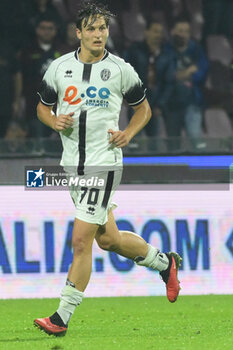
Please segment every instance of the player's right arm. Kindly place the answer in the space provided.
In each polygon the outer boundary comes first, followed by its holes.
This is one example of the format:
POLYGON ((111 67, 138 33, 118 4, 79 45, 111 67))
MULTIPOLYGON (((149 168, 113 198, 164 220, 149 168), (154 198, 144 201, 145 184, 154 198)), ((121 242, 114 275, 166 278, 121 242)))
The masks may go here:
POLYGON ((48 106, 44 104, 40 101, 37 106, 37 115, 39 120, 46 125, 50 127, 54 130, 58 132, 62 131, 71 127, 72 127, 73 121, 72 115, 74 114, 73 112, 66 115, 62 114, 60 114, 57 118, 55 115, 53 111, 53 106, 48 106))
POLYGON ((57 59, 51 63, 51 64, 45 74, 39 88, 38 93, 40 100, 39 104, 37 106, 37 115, 39 120, 46 125, 58 132, 62 131, 71 127, 73 123, 73 117, 72 119, 73 112, 66 115, 65 114, 61 114, 57 116, 54 114, 53 109, 54 105, 57 103, 58 93, 58 89, 56 76, 57 68, 57 59))

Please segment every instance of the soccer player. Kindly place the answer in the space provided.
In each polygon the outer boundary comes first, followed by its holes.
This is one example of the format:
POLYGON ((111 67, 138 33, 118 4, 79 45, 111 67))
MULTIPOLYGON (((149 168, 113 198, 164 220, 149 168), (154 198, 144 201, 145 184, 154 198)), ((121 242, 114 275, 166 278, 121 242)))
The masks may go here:
POLYGON ((77 175, 85 178, 88 173, 97 175, 96 168, 99 172, 98 176, 105 180, 105 188, 101 192, 98 188, 76 187, 71 188, 70 192, 76 208, 72 237, 73 261, 69 270, 65 287, 62 289, 60 303, 56 312, 50 317, 35 319, 34 324, 48 334, 63 335, 67 332, 68 323, 75 309, 82 301, 83 295, 90 278, 92 263, 92 247, 94 238, 101 249, 113 251, 123 256, 134 260, 136 264, 158 270, 166 285, 168 301, 176 302, 180 289, 177 274, 181 259, 177 253, 162 253, 156 248, 146 243, 139 235, 126 231, 119 231, 115 222, 113 212, 114 205, 111 201, 113 193, 120 181, 122 169, 122 149, 146 125, 151 116, 151 110, 146 98, 142 84, 137 74, 132 67, 123 60, 106 51, 105 47, 109 32, 108 27, 112 14, 103 5, 92 2, 84 2, 79 10, 77 20, 77 36, 80 40, 81 46, 77 51, 69 53, 53 61, 45 74, 39 91, 40 99, 37 109, 39 119, 45 124, 60 133, 63 146, 61 165, 67 170, 70 166, 76 169, 77 175), (123 97, 134 110, 134 114, 128 126, 122 132, 118 128, 118 121, 123 97), (57 102, 57 117, 53 112, 53 107, 57 102))

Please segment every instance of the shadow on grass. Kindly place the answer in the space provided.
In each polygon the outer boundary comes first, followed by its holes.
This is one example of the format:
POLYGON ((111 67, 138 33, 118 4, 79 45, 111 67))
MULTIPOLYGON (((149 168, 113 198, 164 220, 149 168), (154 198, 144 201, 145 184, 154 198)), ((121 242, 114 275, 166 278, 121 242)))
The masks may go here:
POLYGON ((0 339, 0 343, 15 342, 23 342, 38 341, 51 340, 49 341, 56 339, 55 337, 47 338, 49 337, 41 338, 42 337, 38 338, 32 338, 22 339, 15 337, 17 338, 7 339, 0 339))

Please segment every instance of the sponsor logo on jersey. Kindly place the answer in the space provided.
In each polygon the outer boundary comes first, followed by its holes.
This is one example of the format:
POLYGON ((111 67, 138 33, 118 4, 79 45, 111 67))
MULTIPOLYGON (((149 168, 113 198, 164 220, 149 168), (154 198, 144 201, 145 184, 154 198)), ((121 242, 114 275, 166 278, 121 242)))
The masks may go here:
POLYGON ((110 91, 108 88, 104 87, 98 89, 94 86, 90 86, 86 89, 85 93, 81 93, 81 96, 77 98, 78 92, 78 90, 76 86, 68 86, 65 92, 65 97, 62 99, 67 102, 71 105, 76 105, 80 103, 83 99, 85 99, 86 105, 89 106, 93 106, 97 107, 98 106, 106 108, 110 105, 109 104, 108 99, 110 95, 110 91))
POLYGON ((100 74, 102 80, 105 81, 106 81, 110 78, 111 74, 110 70, 108 69, 103 69, 100 74))
POLYGON ((44 172, 41 167, 39 170, 27 170, 26 175, 26 187, 31 187, 29 188, 36 187, 44 187, 44 176, 45 172, 44 172))

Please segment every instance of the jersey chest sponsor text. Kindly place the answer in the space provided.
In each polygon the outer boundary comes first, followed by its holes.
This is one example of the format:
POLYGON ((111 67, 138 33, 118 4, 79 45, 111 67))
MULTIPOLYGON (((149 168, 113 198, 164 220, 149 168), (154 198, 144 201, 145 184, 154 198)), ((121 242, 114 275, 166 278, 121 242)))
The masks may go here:
POLYGON ((104 87, 97 89, 97 87, 93 86, 94 85, 88 87, 85 91, 81 93, 80 98, 78 95, 78 89, 75 85, 71 85, 69 86, 68 86, 65 92, 65 96, 62 101, 64 101, 71 105, 78 105, 84 98, 86 101, 86 105, 96 107, 94 106, 99 106, 107 108, 109 106, 109 102, 108 100, 110 95, 110 91, 108 88, 104 87))

